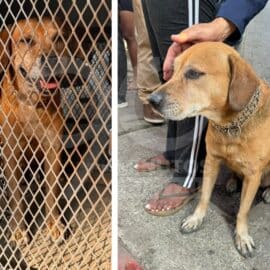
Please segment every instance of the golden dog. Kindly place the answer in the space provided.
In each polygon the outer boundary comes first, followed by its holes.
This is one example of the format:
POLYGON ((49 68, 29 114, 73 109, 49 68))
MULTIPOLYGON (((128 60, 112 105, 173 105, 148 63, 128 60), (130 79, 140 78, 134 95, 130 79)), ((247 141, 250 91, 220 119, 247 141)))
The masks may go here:
MULTIPOLYGON (((262 183, 262 177, 270 170, 270 89, 266 82, 260 79, 251 68, 239 55, 234 49, 222 43, 206 42, 192 46, 176 59, 173 77, 150 96, 149 100, 155 109, 167 118, 173 120, 181 120, 187 117, 202 115, 208 118, 209 122, 206 139, 207 149, 207 154, 205 163, 201 197, 194 214, 184 219, 181 225, 181 231, 186 234, 197 230, 201 225, 205 216, 211 195, 219 170, 221 162, 225 162, 229 167, 243 177, 240 208, 237 217, 235 237, 235 244, 238 251, 245 257, 251 256, 254 249, 254 242, 248 231, 247 218, 254 198, 259 187, 262 183)), ((264 193, 265 199, 269 198, 269 188, 264 193)))
POLYGON ((59 34, 59 28, 49 19, 44 19, 41 23, 34 19, 20 21, 12 28, 9 36, 7 31, 1 32, 0 55, 2 68, 5 67, 1 90, 1 101, 0 123, 3 143, 4 173, 11 193, 10 204, 12 215, 9 226, 13 233, 12 239, 18 241, 29 241, 27 230, 24 220, 25 205, 20 187, 24 174, 23 165, 29 168, 28 162, 34 158, 38 161, 40 169, 43 165, 46 194, 45 204, 47 227, 53 240, 58 240, 62 238, 64 228, 60 221, 59 211, 57 205, 57 201, 59 194, 59 185, 58 181, 61 170, 60 153, 62 145, 61 141, 63 122, 61 112, 59 87, 63 69, 68 63, 68 58, 62 57, 64 53, 64 44, 59 34))

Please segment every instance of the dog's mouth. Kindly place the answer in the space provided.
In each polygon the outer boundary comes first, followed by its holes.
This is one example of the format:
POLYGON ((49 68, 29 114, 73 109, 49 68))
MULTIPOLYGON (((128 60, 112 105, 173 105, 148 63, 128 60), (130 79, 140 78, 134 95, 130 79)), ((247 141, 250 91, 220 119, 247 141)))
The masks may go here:
POLYGON ((48 92, 53 92, 58 89, 60 88, 60 83, 53 78, 49 79, 40 79, 38 82, 39 86, 39 90, 47 92, 50 91, 48 92))
POLYGON ((54 78, 40 78, 35 81, 35 86, 38 90, 41 96, 45 98, 55 95, 57 93, 61 86, 60 83, 60 79, 54 78))
POLYGON ((21 66, 20 67, 20 71, 25 80, 30 84, 35 86, 40 92, 43 95, 48 95, 53 94, 56 90, 60 88, 60 79, 52 77, 36 78, 32 78, 32 77, 28 75, 27 71, 21 66))
POLYGON ((55 57, 48 57, 48 62, 41 63, 41 67, 36 67, 34 70, 29 72, 23 65, 19 65, 19 71, 29 85, 33 87, 38 91, 40 95, 45 96, 54 95, 52 94, 58 93, 60 88, 64 88, 81 86, 90 79, 91 69, 90 64, 86 64, 83 60, 79 58, 75 58, 75 62, 71 62, 69 57, 61 57, 61 63, 63 64, 58 63, 59 59, 55 57))

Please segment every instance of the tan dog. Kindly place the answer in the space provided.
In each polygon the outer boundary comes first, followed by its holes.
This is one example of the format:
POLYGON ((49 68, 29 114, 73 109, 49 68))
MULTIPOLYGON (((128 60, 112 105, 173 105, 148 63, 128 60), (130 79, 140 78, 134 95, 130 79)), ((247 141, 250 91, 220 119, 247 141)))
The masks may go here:
MULTIPOLYGON (((261 177, 269 171, 270 159, 270 87, 256 75, 252 69, 239 55, 234 49, 222 43, 206 42, 192 46, 175 60, 175 72, 171 79, 150 96, 149 100, 155 108, 167 118, 174 120, 181 120, 187 117, 202 115, 210 120, 206 138, 207 150, 204 172, 201 198, 194 214, 186 218, 181 225, 181 232, 188 233, 197 230, 201 225, 205 216, 211 195, 219 170, 221 162, 225 163, 236 172, 243 176, 243 183, 240 208, 237 217, 235 240, 237 250, 244 256, 251 256, 254 248, 254 242, 248 232, 247 220, 249 211, 257 191, 262 182, 261 177)), ((269 188, 265 193, 265 199, 269 194, 269 188)))
POLYGON ((53 240, 59 240, 63 234, 63 227, 61 223, 57 203, 57 199, 59 195, 59 185, 58 181, 61 171, 60 152, 62 145, 61 141, 63 122, 61 114, 59 84, 64 71, 62 67, 66 67, 69 59, 58 55, 65 55, 64 44, 59 37, 59 28, 49 19, 44 19, 41 23, 34 19, 19 21, 11 31, 9 36, 7 31, 1 32, 0 49, 1 67, 5 67, 1 90, 1 101, 0 123, 2 131, 4 167, 4 173, 11 193, 10 204, 12 215, 9 226, 16 241, 28 241, 27 229, 24 220, 25 205, 20 186, 24 176, 24 167, 34 157, 39 163, 39 168, 43 167, 45 181, 46 196, 45 203, 47 227, 53 240))

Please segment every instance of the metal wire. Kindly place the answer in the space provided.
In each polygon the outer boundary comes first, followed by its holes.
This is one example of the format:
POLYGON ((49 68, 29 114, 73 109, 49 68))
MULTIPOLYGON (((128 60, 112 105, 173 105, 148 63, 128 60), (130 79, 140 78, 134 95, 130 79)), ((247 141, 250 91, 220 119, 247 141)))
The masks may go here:
POLYGON ((111 245, 111 158, 109 152, 109 141, 111 124, 111 8, 109 0, 48 1, 44 0, 26 1, 0 1, 0 78, 1 82, 0 115, 1 132, 0 155, 0 269, 88 269, 110 269, 111 245), (25 232, 27 237, 23 238, 25 232))

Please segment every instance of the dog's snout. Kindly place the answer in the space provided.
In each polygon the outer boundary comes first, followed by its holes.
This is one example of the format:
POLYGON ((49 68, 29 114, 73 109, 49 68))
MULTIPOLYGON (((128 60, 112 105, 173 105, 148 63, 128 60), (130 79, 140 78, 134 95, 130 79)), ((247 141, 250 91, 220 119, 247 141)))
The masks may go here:
POLYGON ((67 57, 60 56, 62 57, 60 57, 53 53, 49 53, 51 54, 47 54, 41 55, 40 60, 41 61, 42 73, 44 77, 44 78, 48 78, 52 77, 59 78, 63 76, 64 72, 68 62, 71 62, 66 59, 67 57))
POLYGON ((58 63, 59 62, 58 57, 54 54, 43 55, 45 54, 41 55, 41 62, 42 66, 44 64, 50 67, 50 68, 54 68, 58 63))
POLYGON ((162 92, 156 92, 158 93, 154 93, 149 96, 148 100, 151 105, 155 108, 157 108, 161 107, 161 106, 164 101, 164 93, 162 92))

